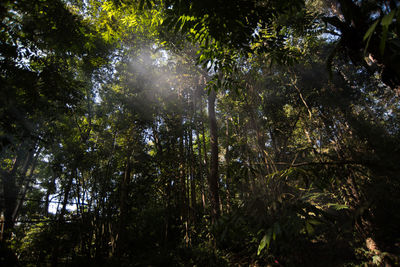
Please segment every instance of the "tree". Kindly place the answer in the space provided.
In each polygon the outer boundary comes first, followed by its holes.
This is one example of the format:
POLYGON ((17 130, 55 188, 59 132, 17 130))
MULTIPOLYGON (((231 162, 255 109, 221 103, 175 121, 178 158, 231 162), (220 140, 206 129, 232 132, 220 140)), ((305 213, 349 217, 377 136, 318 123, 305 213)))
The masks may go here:
POLYGON ((313 265, 317 262, 339 265, 397 264, 398 208, 400 200, 396 193, 399 189, 399 111, 398 98, 378 69, 388 69, 382 58, 377 65, 363 66, 363 48, 376 61, 372 48, 377 42, 392 54, 396 38, 397 3, 385 7, 374 1, 328 1, 289 1, 136 1, 95 0, 57 3, 53 6, 47 1, 36 3, 21 2, 1 4, 4 29, 1 33, 2 94, 0 112, 2 186, 0 193, 8 231, 1 245, 2 260, 8 265, 124 265, 219 266, 246 265, 313 265), (349 36, 344 31, 362 25, 345 10, 367 14, 359 36, 349 36), (353 46, 346 41, 351 37, 362 41, 353 46), (66 37, 60 33, 61 28, 70 34, 66 37), (382 10, 370 18, 372 10, 382 10))
POLYGON ((219 189, 218 182, 219 178, 218 167, 219 163, 218 154, 219 154, 218 150, 218 141, 217 124, 215 112, 215 107, 216 93, 213 89, 208 96, 208 109, 210 124, 210 130, 211 150, 210 167, 209 182, 209 186, 211 198, 211 206, 212 212, 211 212, 213 220, 215 221, 218 219, 220 212, 220 206, 219 189))
POLYGON ((49 125, 67 113, 81 101, 82 97, 89 85, 90 76, 94 69, 104 62, 103 58, 106 54, 105 43, 95 34, 91 25, 85 22, 82 17, 75 13, 72 7, 61 1, 43 1, 36 3, 29 1, 3 2, 1 12, 1 50, 0 63, 1 67, 0 84, 1 102, 0 115, 1 121, 0 130, 2 165, 1 173, 2 179, 2 209, 5 215, 5 234, 3 241, 9 241, 11 232, 14 228, 15 221, 28 189, 31 177, 34 172, 37 159, 43 148, 49 145, 51 136, 49 125))
POLYGON ((382 81, 393 89, 398 90, 400 79, 398 60, 399 55, 398 50, 398 18, 400 15, 398 1, 361 1, 357 2, 349 0, 341 1, 325 1, 330 5, 329 9, 331 16, 324 17, 323 20, 328 23, 338 32, 339 38, 337 41, 337 46, 333 53, 342 52, 355 64, 363 66, 373 74, 377 69, 381 74, 382 81))

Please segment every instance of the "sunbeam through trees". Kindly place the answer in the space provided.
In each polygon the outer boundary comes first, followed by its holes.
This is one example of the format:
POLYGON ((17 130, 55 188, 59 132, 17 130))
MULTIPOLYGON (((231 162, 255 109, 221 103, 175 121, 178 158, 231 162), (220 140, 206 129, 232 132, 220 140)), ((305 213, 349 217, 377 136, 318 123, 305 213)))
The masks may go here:
POLYGON ((174 0, 5 0, 0 3, 0 266, 400 266, 400 255, 400 2, 396 0, 192 0, 188 1, 174 0))

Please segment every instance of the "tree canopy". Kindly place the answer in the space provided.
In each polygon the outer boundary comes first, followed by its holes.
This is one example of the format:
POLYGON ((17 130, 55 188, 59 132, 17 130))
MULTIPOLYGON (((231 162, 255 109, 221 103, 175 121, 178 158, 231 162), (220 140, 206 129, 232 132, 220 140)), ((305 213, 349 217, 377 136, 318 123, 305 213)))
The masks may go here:
POLYGON ((400 264, 399 230, 400 184, 400 78, 399 1, 369 0, 236 0, 192 1, 170 0, 42 0, 38 1, 19 0, 0 2, 0 227, 0 266, 13 266, 395 266, 400 264))

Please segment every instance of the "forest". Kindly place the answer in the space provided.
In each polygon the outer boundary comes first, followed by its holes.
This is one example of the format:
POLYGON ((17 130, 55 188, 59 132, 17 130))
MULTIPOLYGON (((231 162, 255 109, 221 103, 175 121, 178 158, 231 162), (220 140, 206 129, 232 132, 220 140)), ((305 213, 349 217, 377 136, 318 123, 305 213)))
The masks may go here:
POLYGON ((0 8, 0 266, 355 266, 400 266, 400 0, 1 0, 0 8))

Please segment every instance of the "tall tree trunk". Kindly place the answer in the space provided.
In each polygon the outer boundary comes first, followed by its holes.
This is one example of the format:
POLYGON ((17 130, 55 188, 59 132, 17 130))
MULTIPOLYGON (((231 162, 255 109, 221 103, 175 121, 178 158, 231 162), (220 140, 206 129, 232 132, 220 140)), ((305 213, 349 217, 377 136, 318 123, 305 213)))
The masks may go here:
POLYGON ((205 188, 204 183, 204 172, 205 166, 203 166, 204 163, 202 157, 202 152, 201 145, 202 145, 198 131, 196 131, 196 136, 198 144, 198 152, 199 156, 198 165, 198 179, 200 186, 201 194, 201 198, 203 210, 207 209, 206 208, 205 188))
MULTIPOLYGON (((200 84, 197 88, 197 91, 195 91, 194 102, 193 109, 195 130, 196 134, 196 139, 198 150, 198 162, 194 166, 198 166, 198 171, 197 169, 196 175, 200 189, 201 193, 201 199, 202 203, 203 211, 205 210, 206 206, 204 179, 204 170, 207 168, 205 163, 202 158, 202 142, 200 138, 200 129, 201 131, 200 122, 202 126, 202 120, 203 108, 201 94, 203 88, 200 84), (196 112, 199 107, 200 115, 196 112)), ((203 128, 203 135, 204 133, 204 126, 203 128)))
POLYGON ((199 157, 201 168, 202 168, 201 173, 201 177, 202 195, 203 209, 205 210, 207 206, 207 200, 209 195, 206 195, 205 182, 204 176, 208 176, 208 163, 207 148, 205 131, 205 127, 203 119, 203 106, 201 101, 200 103, 201 115, 199 129, 198 133, 199 149, 199 157), (201 129, 202 136, 202 140, 200 139, 199 134, 199 133, 201 129), (203 155, 204 159, 201 159, 203 155))
POLYGON ((17 206, 17 201, 19 190, 17 183, 17 172, 21 173, 20 167, 22 164, 22 175, 26 175, 25 174, 32 160, 33 154, 33 150, 27 151, 25 147, 26 145, 24 142, 20 147, 15 158, 13 166, 10 171, 3 171, 2 176, 3 187, 4 201, 4 215, 5 219, 4 226, 4 232, 3 239, 8 240, 11 236, 11 231, 14 227, 15 222, 14 213, 17 206))
POLYGON ((14 164, 13 170, 10 172, 4 172, 2 176, 3 176, 3 181, 4 203, 4 216, 5 220, 4 225, 4 233, 3 237, 6 241, 12 236, 10 231, 14 228, 13 213, 15 207, 17 202, 17 191, 15 177, 15 173, 14 169, 17 167, 14 165, 19 164, 17 161, 14 164))
MULTIPOLYGON (((56 233, 60 233, 59 232, 64 221, 64 216, 66 212, 66 207, 68 203, 69 194, 71 190, 74 176, 72 172, 71 173, 68 182, 64 191, 64 196, 62 206, 57 223, 56 228, 56 233)), ((53 247, 53 250, 51 262, 51 266, 54 267, 58 265, 60 241, 60 238, 56 235, 55 240, 53 247)), ((76 178, 77 173, 77 169, 75 168, 74 167, 75 176, 76 178)))
POLYGON ((231 184, 230 179, 231 181, 230 170, 230 153, 231 155, 229 148, 230 150, 230 143, 229 139, 230 137, 229 124, 229 120, 227 117, 226 122, 226 148, 225 146, 226 152, 225 156, 226 166, 226 182, 225 180, 226 186, 226 200, 227 202, 226 207, 228 212, 230 211, 231 205, 231 194, 230 189, 231 184))
MULTIPOLYGON (((182 221, 185 226, 185 239, 186 245, 189 245, 190 240, 189 233, 189 227, 188 223, 189 215, 188 210, 189 212, 189 204, 188 189, 189 183, 187 180, 187 165, 188 167, 187 160, 187 150, 185 147, 185 143, 187 146, 187 138, 186 131, 182 129, 182 132, 180 144, 180 153, 181 157, 180 162, 180 192, 181 198, 180 202, 181 208, 181 215, 182 221)), ((183 120, 181 120, 181 125, 183 125, 183 120)))
POLYGON ((210 172, 208 178, 209 187, 211 200, 211 214, 213 223, 219 218, 220 212, 219 186, 218 183, 218 136, 215 109, 216 92, 213 89, 208 96, 208 108, 210 128, 211 157, 210 160, 210 172))
POLYGON ((179 202, 181 213, 181 217, 182 221, 185 221, 187 217, 186 215, 187 211, 186 189, 186 181, 185 176, 186 178, 186 172, 185 168, 186 164, 186 157, 184 147, 184 132, 182 128, 182 132, 180 136, 179 151, 180 156, 179 165, 179 174, 180 182, 179 197, 179 202))
MULTIPOLYGON (((208 161, 207 151, 207 147, 205 133, 205 127, 203 122, 203 120, 201 124, 202 128, 203 145, 204 163, 204 174, 207 174, 207 180, 209 175, 208 170, 209 166, 208 161)), ((204 196, 203 194, 204 200, 203 199, 204 205, 204 209, 206 206, 206 196, 208 199, 209 195, 210 194, 206 195, 205 193, 204 184, 203 182, 203 188, 204 196)))
POLYGON ((189 134, 189 140, 190 166, 190 187, 191 193, 190 191, 191 201, 191 208, 192 220, 193 222, 195 217, 196 201, 196 187, 194 169, 195 171, 195 164, 193 146, 193 139, 192 137, 193 133, 191 128, 190 127, 189 134))
POLYGON ((49 186, 46 191, 45 201, 44 208, 44 213, 45 217, 48 217, 49 215, 50 197, 50 195, 54 193, 56 186, 56 182, 57 174, 55 173, 53 173, 52 178, 51 178, 49 186))
POLYGON ((38 148, 36 152, 36 155, 33 160, 33 157, 35 153, 33 150, 29 153, 23 172, 23 176, 20 183, 21 188, 25 181, 26 183, 21 194, 13 213, 13 220, 15 221, 18 215, 19 211, 23 204, 25 199, 26 194, 28 191, 30 187, 32 177, 35 170, 38 158, 42 149, 43 148, 38 148), (29 176, 27 173, 28 166, 32 164, 32 165, 29 172, 29 176))
POLYGON ((125 165, 125 169, 120 186, 120 212, 119 216, 118 237, 116 247, 116 256, 118 257, 122 256, 125 247, 127 242, 126 235, 127 237, 126 228, 126 220, 128 209, 127 203, 128 197, 128 186, 130 181, 131 175, 131 165, 130 158, 129 156, 125 165))

